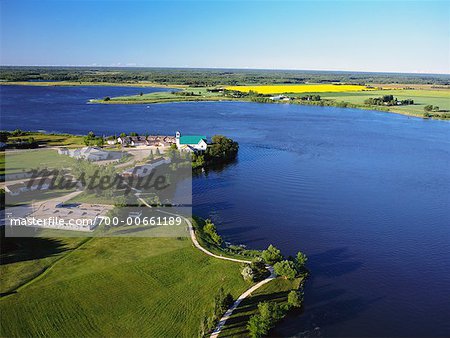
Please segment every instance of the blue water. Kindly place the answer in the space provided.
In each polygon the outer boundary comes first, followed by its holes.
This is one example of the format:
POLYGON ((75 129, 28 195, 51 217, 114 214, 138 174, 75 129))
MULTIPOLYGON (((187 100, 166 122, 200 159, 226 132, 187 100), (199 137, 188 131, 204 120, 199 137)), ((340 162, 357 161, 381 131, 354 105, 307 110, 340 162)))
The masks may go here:
POLYGON ((291 336, 313 331, 323 336, 450 336, 450 122, 425 120, 385 113, 326 107, 228 102, 159 104, 155 105, 94 105, 85 103, 91 98, 150 91, 140 89, 113 87, 5 87, 1 88, 2 129, 44 130, 85 134, 91 130, 101 135, 124 132, 173 133, 178 129, 184 133, 223 134, 236 139, 241 146, 238 160, 220 171, 211 171, 193 180, 194 213, 213 219, 226 240, 264 249, 271 242, 289 256, 301 248, 309 257, 309 267, 313 274, 307 284, 304 313, 289 316, 274 333, 280 336, 291 336))

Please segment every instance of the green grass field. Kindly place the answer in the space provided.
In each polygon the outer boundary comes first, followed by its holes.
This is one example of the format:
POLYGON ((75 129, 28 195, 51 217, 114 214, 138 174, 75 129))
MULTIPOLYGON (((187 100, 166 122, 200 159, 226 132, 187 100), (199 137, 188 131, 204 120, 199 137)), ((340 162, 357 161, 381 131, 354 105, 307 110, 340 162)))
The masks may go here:
POLYGON ((369 98, 373 98, 380 97, 384 95, 392 95, 400 100, 409 99, 414 99, 414 105, 386 107, 391 111, 403 114, 422 115, 424 112, 424 107, 427 105, 433 105, 437 106, 442 110, 450 111, 450 91, 442 90, 382 90, 380 91, 346 93, 317 93, 324 99, 332 99, 338 101, 345 101, 353 104, 364 105, 364 101, 369 98))
POLYGON ((225 97, 220 94, 208 91, 206 87, 185 87, 180 87, 181 91, 189 92, 193 92, 196 96, 188 96, 178 95, 171 92, 159 92, 140 95, 123 96, 117 97, 112 97, 109 101, 99 100, 93 100, 91 101, 97 103, 116 104, 142 104, 165 103, 175 102, 198 101, 211 101, 230 100, 234 100, 231 98, 225 97))
POLYGON ((59 155, 55 149, 37 149, 35 150, 24 150, 9 152, 4 152, 0 153, 0 174, 12 174, 19 173, 33 169, 42 168, 53 169, 63 168, 74 163, 75 160, 67 156, 59 155))
POLYGON ((1 323, 1 337, 74 336, 94 337, 105 336, 113 337, 188 337, 197 336, 201 319, 206 309, 211 309, 215 292, 221 286, 237 298, 249 285, 240 277, 239 264, 216 259, 208 256, 193 247, 189 238, 135 238, 114 237, 110 238, 94 238, 74 250, 80 239, 63 239, 60 246, 68 249, 49 256, 35 257, 17 253, 17 261, 10 257, 10 263, 2 266, 2 290, 9 291, 35 274, 39 266, 48 268, 45 273, 14 293, 0 299, 1 323))
POLYGON ((280 304, 287 304, 288 293, 292 290, 297 290, 302 280, 301 278, 290 280, 279 277, 278 278, 266 284, 257 290, 248 298, 244 299, 226 323, 219 337, 248 337, 249 333, 246 327, 247 322, 251 316, 257 313, 257 306, 259 302, 269 301, 276 302, 280 304))
POLYGON ((8 141, 13 141, 19 139, 27 139, 33 137, 39 145, 44 145, 50 147, 56 146, 75 147, 85 146, 84 143, 84 138, 83 136, 67 134, 47 134, 36 132, 27 132, 22 136, 12 136, 8 137, 8 141))
POLYGON ((0 293, 4 294, 12 291, 31 280, 45 271, 50 266, 59 259, 75 248, 83 242, 86 238, 71 238, 57 239, 35 238, 23 238, 19 240, 6 240, 9 242, 2 243, 2 249, 0 272, 1 277, 0 289, 0 293), (3 248, 7 243, 14 248, 7 249, 3 248))

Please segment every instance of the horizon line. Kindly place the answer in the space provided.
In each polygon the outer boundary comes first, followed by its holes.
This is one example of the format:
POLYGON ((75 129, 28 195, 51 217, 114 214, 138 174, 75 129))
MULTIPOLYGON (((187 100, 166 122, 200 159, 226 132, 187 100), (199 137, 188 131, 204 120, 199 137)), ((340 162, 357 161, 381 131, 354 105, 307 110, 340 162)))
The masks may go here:
POLYGON ((55 65, 13 65, 9 64, 3 65, 3 63, 0 67, 33 67, 40 68, 38 67, 47 68, 51 67, 58 68, 121 68, 126 69, 139 68, 162 69, 193 69, 216 70, 239 70, 246 71, 244 70, 253 71, 284 71, 327 72, 356 73, 364 73, 387 74, 423 75, 439 75, 450 76, 450 73, 438 73, 416 72, 390 71, 376 71, 354 70, 344 70, 322 69, 309 69, 287 68, 272 68, 230 67, 203 67, 181 66, 149 66, 127 65, 55 65))

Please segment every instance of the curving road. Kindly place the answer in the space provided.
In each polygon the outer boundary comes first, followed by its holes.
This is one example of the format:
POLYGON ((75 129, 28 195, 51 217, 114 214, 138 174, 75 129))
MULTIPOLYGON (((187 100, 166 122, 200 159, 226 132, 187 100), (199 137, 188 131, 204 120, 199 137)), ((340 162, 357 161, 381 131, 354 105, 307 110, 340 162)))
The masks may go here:
MULTIPOLYGON (((217 338, 221 332, 226 322, 230 317, 234 311, 244 299, 251 295, 252 293, 263 285, 276 278, 276 274, 275 274, 272 266, 266 264, 266 268, 270 271, 270 275, 268 277, 254 285, 239 296, 237 300, 233 304, 225 313, 220 320, 218 324, 212 333, 210 338, 217 338)), ((158 209, 159 212, 174 216, 182 217, 188 225, 190 236, 194 246, 208 255, 219 259, 231 261, 241 263, 246 263, 250 265, 251 261, 232 258, 217 255, 212 253, 206 249, 201 246, 196 237, 194 228, 190 220, 184 216, 173 213, 168 212, 158 209)), ((148 207, 153 208, 143 199, 139 197, 137 198, 148 207)))

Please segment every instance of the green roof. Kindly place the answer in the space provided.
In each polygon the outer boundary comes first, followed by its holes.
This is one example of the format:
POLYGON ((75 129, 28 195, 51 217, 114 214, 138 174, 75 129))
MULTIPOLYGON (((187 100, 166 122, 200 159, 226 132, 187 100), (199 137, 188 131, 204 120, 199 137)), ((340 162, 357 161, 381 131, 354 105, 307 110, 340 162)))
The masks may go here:
POLYGON ((192 135, 190 136, 180 136, 180 144, 198 144, 202 139, 206 141, 206 136, 192 135))

